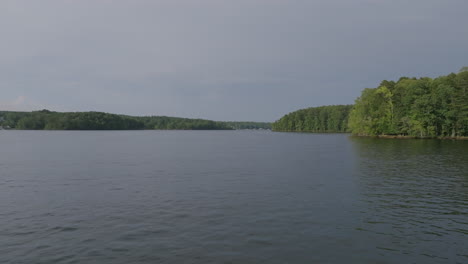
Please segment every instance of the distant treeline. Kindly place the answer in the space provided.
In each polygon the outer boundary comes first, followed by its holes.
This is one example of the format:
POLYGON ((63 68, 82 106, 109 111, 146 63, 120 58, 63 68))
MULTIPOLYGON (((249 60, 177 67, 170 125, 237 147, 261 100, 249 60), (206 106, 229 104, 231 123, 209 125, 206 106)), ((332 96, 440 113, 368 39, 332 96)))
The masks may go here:
POLYGON ((158 116, 137 117, 97 112, 67 112, 65 113, 42 110, 43 111, 25 112, 0 112, 0 125, 5 128, 28 130, 127 130, 150 129, 173 130, 171 129, 190 130, 227 130, 232 129, 224 123, 200 119, 192 119, 172 117, 158 116))
POLYGON ((352 105, 334 105, 330 106, 315 107, 299 110, 288 114, 272 124, 272 129, 276 131, 316 132, 320 133, 333 132, 347 132, 348 122, 348 117, 352 107, 352 105))
POLYGON ((141 116, 143 117, 121 115, 99 112, 55 112, 47 110, 40 110, 42 111, 23 112, 0 111, 0 127, 9 129, 28 130, 135 130, 144 129, 167 130, 222 130, 245 129, 271 129, 271 123, 253 122, 223 122, 200 119, 195 119, 160 116, 141 116))
POLYGON ((222 122, 226 125, 231 128, 236 130, 251 129, 265 129, 265 130, 273 128, 271 123, 263 122, 234 122, 230 121, 228 122, 222 122))
POLYGON ((286 115, 271 125, 275 131, 340 132, 348 131, 358 135, 399 135, 421 137, 459 137, 468 136, 468 68, 464 67, 458 74, 453 73, 433 79, 428 77, 418 78, 401 77, 397 82, 384 80, 377 88, 364 89, 360 97, 356 99, 354 106, 327 106, 304 109, 286 115))

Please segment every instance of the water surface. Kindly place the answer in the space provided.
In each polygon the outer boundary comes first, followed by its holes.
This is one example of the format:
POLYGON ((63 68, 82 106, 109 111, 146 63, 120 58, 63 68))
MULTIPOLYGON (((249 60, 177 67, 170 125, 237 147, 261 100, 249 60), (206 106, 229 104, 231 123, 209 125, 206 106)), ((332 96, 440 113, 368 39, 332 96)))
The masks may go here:
POLYGON ((0 263, 468 263, 468 141, 413 140, 354 138, 344 134, 307 134, 239 131, 0 131, 0 263))

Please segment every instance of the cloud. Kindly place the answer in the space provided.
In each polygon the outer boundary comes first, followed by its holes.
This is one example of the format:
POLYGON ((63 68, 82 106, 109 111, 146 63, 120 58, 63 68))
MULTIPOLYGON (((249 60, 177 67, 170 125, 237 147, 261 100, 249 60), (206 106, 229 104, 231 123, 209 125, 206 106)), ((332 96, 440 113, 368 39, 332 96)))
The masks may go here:
POLYGON ((397 79, 401 76, 436 76, 456 71, 468 62, 468 21, 466 0, 355 0, 296 0, 292 1, 276 0, 178 0, 142 0, 136 1, 114 0, 99 1, 91 0, 49 0, 37 1, 3 0, 0 4, 0 31, 5 41, 0 42, 0 109, 19 110, 36 110, 44 108, 57 111, 100 111, 136 115, 170 115, 221 120, 246 120, 273 121, 291 110, 326 104, 351 104, 364 87, 374 87, 383 79, 397 79))

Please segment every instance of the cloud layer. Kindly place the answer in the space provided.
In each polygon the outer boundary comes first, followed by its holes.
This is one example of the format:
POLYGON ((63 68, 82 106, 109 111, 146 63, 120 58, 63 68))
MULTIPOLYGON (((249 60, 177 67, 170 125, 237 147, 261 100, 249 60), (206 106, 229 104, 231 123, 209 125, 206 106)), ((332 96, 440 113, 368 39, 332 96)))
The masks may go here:
POLYGON ((92 0, 70 1, 33 1, 7 0, 0 3, 0 32, 4 41, 0 42, 0 98, 16 98, 20 96, 67 111, 94 110, 139 115, 151 114, 206 118, 220 120, 246 120, 273 121, 285 113, 300 108, 319 105, 352 103, 363 88, 376 86, 381 79, 393 79, 403 76, 436 76, 455 71, 468 63, 468 15, 468 2, 461 0, 391 0, 364 0, 350 1, 340 0, 292 1, 270 0, 235 0, 221 1, 211 0, 187 1, 178 0, 98 1, 92 0))

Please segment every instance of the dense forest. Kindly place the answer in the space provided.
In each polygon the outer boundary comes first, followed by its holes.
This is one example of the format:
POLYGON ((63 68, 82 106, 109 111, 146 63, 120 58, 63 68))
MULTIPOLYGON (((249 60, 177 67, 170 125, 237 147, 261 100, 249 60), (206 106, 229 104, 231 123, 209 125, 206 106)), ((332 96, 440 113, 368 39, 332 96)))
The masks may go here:
POLYGON ((45 110, 40 111, 26 112, 0 112, 0 124, 3 128, 37 130, 122 130, 153 129, 170 130, 174 129, 185 130, 228 130, 232 128, 222 122, 217 122, 208 120, 158 116, 137 117, 97 112, 70 112, 64 113, 45 110))
POLYGON ((288 114, 271 125, 274 131, 321 132, 351 132, 357 135, 398 135, 420 137, 457 137, 468 136, 468 67, 463 67, 458 74, 453 73, 433 79, 428 77, 420 78, 413 78, 403 77, 396 81, 382 81, 378 87, 364 89, 360 97, 356 99, 355 105, 342 105, 315 107, 296 111, 288 114))
POLYGON ((40 110, 42 111, 23 112, 0 111, 0 128, 27 130, 133 130, 144 129, 167 130, 233 130, 244 129, 271 129, 271 123, 257 122, 223 122, 200 119, 195 119, 160 116, 144 116, 140 117, 105 113, 101 112, 55 112, 47 110, 40 110))
POLYGON ((382 81, 377 88, 363 90, 362 94, 356 101, 349 118, 349 128, 353 134, 362 135, 404 135, 420 137, 453 137, 468 136, 468 70, 465 66, 458 74, 454 73, 436 78, 412 78, 402 77, 397 82, 391 81, 382 81))
POLYGON ((331 132, 347 132, 348 124, 348 117, 352 107, 352 105, 334 105, 330 106, 314 107, 300 110, 287 114, 271 125, 274 131, 286 131, 309 132, 316 132, 320 133, 331 132))

